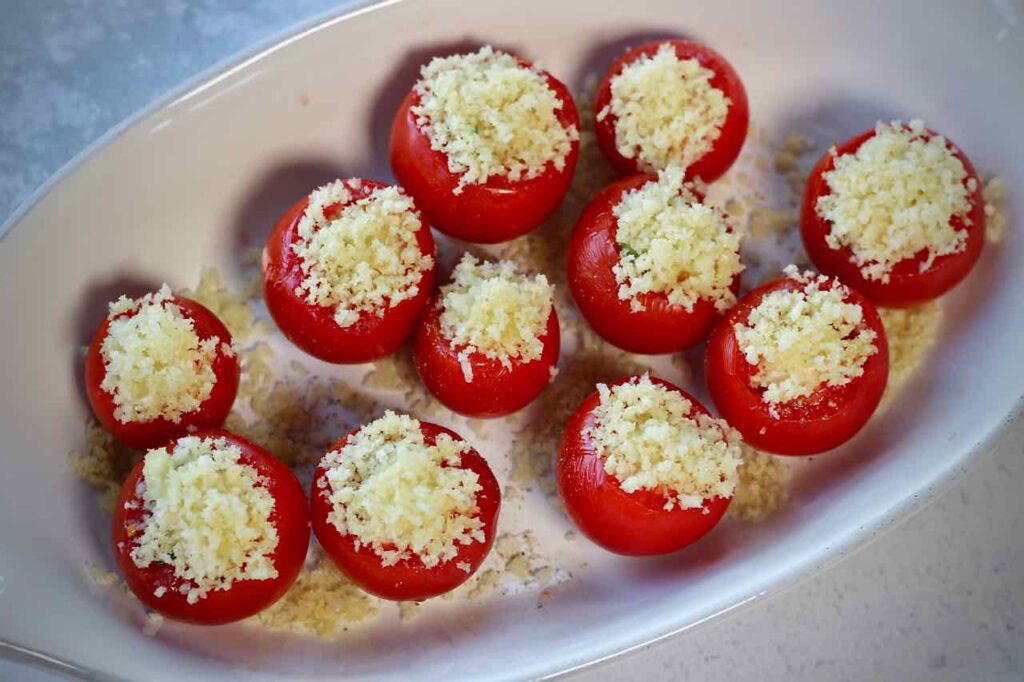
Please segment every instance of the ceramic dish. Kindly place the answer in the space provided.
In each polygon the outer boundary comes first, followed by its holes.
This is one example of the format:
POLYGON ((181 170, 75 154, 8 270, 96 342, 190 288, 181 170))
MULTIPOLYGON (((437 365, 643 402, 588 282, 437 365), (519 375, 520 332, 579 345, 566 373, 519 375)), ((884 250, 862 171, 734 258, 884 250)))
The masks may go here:
MULTIPOLYGON (((126 287, 167 279, 174 286, 192 285, 207 262, 236 276, 240 244, 266 231, 283 208, 314 186, 339 175, 387 179, 387 130, 393 112, 424 60, 452 48, 490 42, 538 60, 577 90, 627 45, 668 34, 695 37, 727 55, 747 83, 754 125, 773 136, 800 131, 824 143, 845 138, 878 120, 918 115, 966 148, 982 174, 1001 174, 1010 189, 1024 187, 1024 136, 1019 132, 1024 90, 1015 86, 1024 55, 1019 16, 1011 3, 947 2, 939 13, 927 2, 816 3, 796 1, 693 4, 659 0, 644 3, 427 0, 371 5, 299 30, 168 97, 104 138, 51 181, 5 226, 0 251, 0 378, 0 464, 0 639, 46 653, 98 678, 226 680, 291 676, 397 679, 414 670, 421 679, 532 679, 579 667, 687 628, 788 584, 841 557, 908 513, 963 469, 1017 410, 1024 385, 1024 319, 1016 311, 1024 295, 1024 244, 1019 237, 1019 194, 1008 198, 1009 236, 945 302, 946 326, 939 344, 900 401, 848 446, 801 468, 791 485, 791 504, 763 524, 726 526, 686 552, 642 562, 608 555, 582 541, 563 542, 567 521, 538 490, 508 516, 513 528, 533 528, 551 563, 572 573, 542 606, 530 588, 474 603, 440 603, 409 623, 384 617, 331 643, 242 626, 210 629, 170 625, 147 637, 131 607, 120 609, 90 592, 81 574, 84 561, 110 566, 106 519, 66 465, 67 450, 80 445, 87 409, 79 386, 80 348, 109 300, 126 287)), ((310 364, 318 371, 344 376, 357 371, 310 364)), ((777 185, 764 191, 769 200, 786 203, 777 185)), ((507 477, 509 464, 498 457, 495 470, 507 477)))

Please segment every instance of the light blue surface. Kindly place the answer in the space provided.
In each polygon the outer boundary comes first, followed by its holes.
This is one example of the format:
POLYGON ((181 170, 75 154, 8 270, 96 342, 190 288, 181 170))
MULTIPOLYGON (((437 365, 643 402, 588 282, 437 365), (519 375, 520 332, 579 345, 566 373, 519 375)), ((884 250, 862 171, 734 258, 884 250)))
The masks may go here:
POLYGON ((351 3, 333 0, 6 0, 0 4, 0 223, 58 168, 107 130, 171 88, 221 60, 296 23, 351 3))

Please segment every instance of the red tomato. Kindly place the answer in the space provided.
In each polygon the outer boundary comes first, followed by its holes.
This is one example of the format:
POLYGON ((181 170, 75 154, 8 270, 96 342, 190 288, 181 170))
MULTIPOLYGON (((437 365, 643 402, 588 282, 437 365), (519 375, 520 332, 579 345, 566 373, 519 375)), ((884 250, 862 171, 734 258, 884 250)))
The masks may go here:
MULTIPOLYGON (((434 285, 435 267, 431 267, 422 272, 416 295, 384 310, 382 316, 373 311, 363 313, 355 323, 346 327, 339 326, 334 318, 335 308, 310 304, 296 291, 304 277, 301 258, 291 248, 299 239, 299 223, 308 205, 308 195, 295 203, 277 223, 267 242, 263 255, 264 294, 269 311, 284 335, 304 351, 326 362, 339 363, 363 363, 389 355, 398 349, 412 331, 430 299, 434 285)), ((345 184, 351 194, 351 201, 328 207, 325 211, 326 218, 334 219, 344 207, 388 185, 368 180, 346 180, 345 184)), ((435 248, 428 224, 421 219, 416 236, 420 251, 426 255, 435 256, 435 248)))
MULTIPOLYGON (((514 182, 505 177, 491 177, 482 184, 467 184, 456 194, 461 175, 449 170, 447 154, 432 149, 430 140, 417 123, 411 109, 419 103, 419 95, 412 90, 400 105, 392 126, 390 140, 390 161, 396 179, 415 199, 433 226, 452 237, 476 243, 495 243, 509 240, 529 232, 545 220, 557 207, 569 188, 578 156, 578 141, 574 141, 561 171, 550 164, 539 176, 514 182)), ((555 114, 564 128, 579 127, 579 117, 568 88, 545 71, 548 85, 563 105, 555 114)), ((521 65, 529 67, 531 63, 520 60, 521 65)))
MULTIPOLYGON (((580 217, 569 244, 567 269, 569 286, 576 304, 583 316, 599 335, 609 342, 629 352, 647 354, 661 354, 681 351, 702 341, 721 316, 711 300, 699 299, 689 312, 684 307, 670 304, 665 293, 646 293, 639 296, 645 307, 641 312, 632 310, 631 301, 618 298, 619 285, 612 269, 619 261, 619 247, 616 241, 617 221, 612 211, 625 193, 657 179, 650 175, 636 175, 612 183, 594 198, 580 217)), ((733 293, 739 292, 740 278, 736 276, 732 284, 733 293)))
MULTIPOLYGON (((818 199, 831 193, 823 174, 833 169, 835 156, 830 152, 825 154, 811 173, 804 194, 801 217, 801 232, 805 248, 815 265, 823 272, 833 276, 861 292, 879 306, 908 307, 936 298, 950 290, 968 274, 979 258, 985 239, 985 220, 981 181, 969 160, 951 141, 948 146, 962 163, 967 173, 964 183, 974 180, 976 188, 968 193, 970 208, 967 225, 962 217, 953 217, 951 224, 954 230, 967 230, 966 248, 961 252, 937 257, 925 271, 920 271, 920 265, 927 260, 927 249, 894 265, 888 282, 867 278, 853 261, 852 251, 846 247, 834 249, 827 244, 826 238, 831 231, 831 223, 819 216, 815 208, 818 199)), ((863 143, 875 135, 875 130, 869 130, 836 147, 836 155, 854 154, 863 143)), ((926 131, 929 137, 937 133, 926 131)))
MULTIPOLYGON (((641 490, 629 493, 621 489, 618 479, 604 470, 604 460, 588 433, 595 425, 594 411, 600 403, 597 391, 587 397, 567 422, 560 447, 556 469, 559 490, 569 516, 585 535, 600 546, 615 553, 634 556, 664 554, 678 550, 700 539, 720 522, 732 499, 716 497, 706 501, 702 508, 664 510, 666 499, 660 492, 641 490)), ((693 404, 695 413, 708 414, 707 410, 692 396, 666 381, 651 376, 651 381, 683 395, 693 404)), ((628 383, 632 376, 616 382, 613 386, 628 383)))
MULTIPOLYGON (((196 410, 183 414, 176 423, 161 417, 147 421, 121 422, 114 416, 116 407, 113 395, 100 387, 106 376, 106 368, 101 352, 102 345, 108 334, 111 320, 105 319, 99 326, 88 349, 85 361, 85 381, 88 398, 95 416, 102 426, 121 442, 130 447, 140 449, 158 446, 170 439, 198 429, 217 427, 224 422, 235 400, 240 378, 239 364, 236 355, 227 355, 219 344, 212 367, 215 377, 215 383, 210 395, 196 410)), ((231 336, 225 325, 208 309, 197 301, 174 295, 168 302, 178 306, 184 316, 192 320, 195 332, 201 342, 215 336, 230 345, 231 336)), ((130 316, 135 313, 130 311, 116 317, 130 316)))
MULTIPOLYGON (((144 481, 142 460, 135 466, 123 484, 113 519, 113 548, 118 565, 129 587, 145 605, 171 619, 205 625, 225 624, 252 616, 276 602, 295 581, 304 563, 309 541, 309 522, 304 491, 292 471, 266 450, 230 432, 218 429, 209 429, 193 434, 202 438, 225 438, 242 450, 240 462, 256 470, 264 487, 275 501, 270 518, 278 533, 278 546, 270 556, 279 576, 265 580, 237 580, 227 590, 212 590, 192 605, 178 589, 187 582, 176 577, 172 566, 158 562, 141 569, 133 562, 131 554, 148 516, 138 492, 139 484, 144 481), (158 586, 167 589, 160 597, 153 595, 158 586)), ((173 440, 166 448, 171 449, 176 444, 173 440)))
POLYGON ((621 174, 634 174, 642 170, 636 158, 627 158, 618 152, 615 130, 616 116, 610 112, 600 121, 595 117, 611 103, 611 82, 627 66, 645 56, 652 57, 663 43, 670 42, 680 60, 694 59, 715 74, 710 79, 710 85, 719 90, 731 101, 720 135, 709 151, 686 169, 686 179, 700 178, 710 183, 725 173, 737 158, 745 140, 749 124, 749 110, 746 92, 738 73, 721 55, 707 47, 688 40, 670 40, 649 43, 630 50, 615 60, 599 84, 594 107, 596 136, 600 149, 621 174))
POLYGON ((797 290, 805 286, 787 276, 772 281, 748 293, 717 326, 709 341, 706 357, 706 376, 710 393, 722 416, 754 447, 781 455, 810 455, 832 449, 851 439, 865 424, 877 408, 887 383, 889 364, 886 337, 881 320, 874 306, 861 294, 849 288, 844 301, 862 306, 864 316, 861 328, 869 328, 876 333, 877 352, 865 360, 864 374, 841 386, 822 385, 809 396, 775 405, 776 417, 769 412, 770 405, 762 399, 763 389, 754 387, 751 378, 757 369, 747 362, 739 347, 734 330, 735 325, 746 322, 751 312, 768 293, 780 290, 797 290))
MULTIPOLYGON (((400 601, 420 601, 446 593, 464 583, 481 565, 493 545, 500 506, 500 491, 498 483, 485 459, 474 449, 461 455, 461 468, 476 473, 481 487, 476 497, 479 518, 483 525, 484 541, 458 545, 455 557, 428 569, 416 555, 385 567, 379 555, 368 545, 357 546, 357 539, 351 534, 342 535, 328 518, 334 506, 322 491, 327 484, 326 470, 321 462, 316 471, 312 486, 311 507, 312 527, 322 547, 346 576, 368 592, 385 599, 400 601)), ((458 441, 464 440, 453 431, 430 422, 419 422, 427 445, 433 445, 437 437, 443 433, 458 441)), ((344 447, 354 432, 338 440, 329 450, 333 452, 344 447)))
POLYGON ((452 345, 442 332, 440 323, 441 305, 439 300, 425 316, 417 331, 414 343, 414 362, 422 382, 433 395, 448 408, 463 415, 480 418, 500 417, 521 409, 534 400, 550 382, 552 369, 557 365, 560 348, 560 335, 557 314, 552 306, 546 329, 540 340, 543 346, 541 357, 528 362, 511 361, 511 368, 504 367, 500 361, 476 352, 469 356, 473 379, 466 382, 458 356, 463 347, 452 345))

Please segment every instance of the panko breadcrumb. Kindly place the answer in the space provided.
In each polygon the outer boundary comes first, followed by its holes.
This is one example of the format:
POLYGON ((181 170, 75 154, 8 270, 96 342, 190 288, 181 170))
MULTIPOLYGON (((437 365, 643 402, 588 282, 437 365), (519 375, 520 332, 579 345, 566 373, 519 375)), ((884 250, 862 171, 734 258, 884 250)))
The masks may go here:
POLYGON ((737 300, 731 286, 743 269, 739 254, 741 235, 730 228, 722 211, 698 200, 684 184, 684 174, 682 168, 672 167, 659 173, 657 181, 646 183, 624 194, 612 210, 616 220, 615 238, 621 256, 613 268, 620 300, 629 301, 633 311, 642 311, 645 307, 640 295, 648 293, 665 294, 670 304, 691 311, 699 300, 710 301, 720 313, 729 309, 737 300))
POLYGON ((421 69, 421 78, 413 88, 420 101, 411 108, 417 123, 430 139, 431 147, 447 156, 449 170, 460 175, 456 195, 467 185, 484 183, 491 177, 506 177, 514 182, 539 176, 549 167, 562 171, 578 133, 576 126, 563 126, 557 117, 564 105, 549 86, 546 75, 539 68, 523 66, 515 57, 486 46, 474 53, 435 58, 421 69))
POLYGON ((823 175, 830 193, 818 197, 815 207, 817 214, 831 225, 825 240, 831 249, 849 248, 854 262, 865 277, 887 283, 894 265, 925 251, 928 257, 919 265, 922 273, 940 256, 961 252, 966 248, 967 230, 953 228, 951 220, 958 217, 969 223, 967 215, 971 209, 969 195, 976 180, 967 178, 967 171, 944 136, 929 134, 922 121, 915 120, 907 124, 897 122, 877 124, 874 135, 862 143, 855 152, 834 157, 834 168, 823 175))
POLYGON ((722 91, 710 84, 715 72, 703 66, 697 59, 679 59, 671 43, 663 43, 652 56, 645 55, 625 66, 620 73, 610 80, 611 98, 609 104, 597 114, 598 122, 610 115, 614 116, 616 149, 623 157, 637 160, 640 168, 646 171, 663 169, 673 165, 686 169, 710 151, 714 142, 719 138, 732 102, 722 91))

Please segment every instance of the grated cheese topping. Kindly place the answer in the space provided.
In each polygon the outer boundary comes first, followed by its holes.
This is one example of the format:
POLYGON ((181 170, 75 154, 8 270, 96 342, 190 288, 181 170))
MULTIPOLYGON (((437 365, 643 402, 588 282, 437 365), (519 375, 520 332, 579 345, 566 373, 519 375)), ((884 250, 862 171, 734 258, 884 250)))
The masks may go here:
POLYGON ((543 350, 541 339, 547 328, 547 322, 553 308, 554 291, 542 273, 531 277, 517 271, 511 261, 482 262, 467 253, 454 268, 452 282, 441 288, 440 304, 442 308, 440 323, 442 334, 455 347, 462 346, 459 357, 464 377, 468 383, 474 379, 469 357, 476 352, 499 361, 509 369, 513 361, 530 362, 540 357, 543 350))
POLYGON ((111 396, 115 405, 114 416, 121 423, 149 421, 160 417, 178 423, 182 416, 198 409, 211 393, 216 381, 213 364, 222 341, 218 336, 200 340, 192 320, 173 302, 170 288, 165 283, 159 291, 134 300, 123 296, 109 306, 109 327, 100 349, 105 375, 100 387, 111 396))
POLYGON ((429 568, 453 559, 458 554, 458 546, 485 541, 483 525, 477 514, 476 494, 481 490, 477 473, 459 467, 462 454, 470 450, 469 444, 442 433, 431 446, 426 443, 418 420, 388 411, 382 417, 367 424, 354 434, 342 448, 328 453, 320 464, 327 470, 319 488, 333 506, 328 518, 340 533, 354 536, 357 547, 370 546, 387 567, 415 555, 429 568))
POLYGON ((659 172, 657 182, 649 182, 624 194, 613 210, 617 223, 615 238, 620 250, 620 260, 613 268, 620 300, 630 300, 631 310, 642 311, 645 307, 637 295, 654 292, 666 294, 670 303, 690 311, 698 300, 710 300, 721 313, 735 304, 736 297, 730 287, 734 278, 744 269, 739 256, 740 235, 728 229, 723 211, 700 202, 684 185, 684 171, 676 166, 659 172))
POLYGON ((417 123, 430 140, 432 149, 442 152, 447 156, 449 170, 460 175, 455 194, 460 193, 466 185, 480 184, 495 176, 517 181, 538 177, 550 164, 561 172, 579 132, 575 126, 563 127, 556 114, 563 106, 540 69, 521 65, 515 57, 486 46, 474 53, 433 59, 421 70, 421 78, 413 88, 420 100, 411 110, 417 123))
POLYGON ((611 96, 609 104, 597 114, 597 120, 602 121, 609 115, 615 115, 615 135, 617 151, 624 157, 637 160, 642 170, 650 171, 677 165, 685 169, 709 152, 721 133, 732 101, 710 83, 715 74, 695 59, 679 59, 671 43, 663 43, 653 56, 645 55, 624 67, 610 82, 611 96))
POLYGON ((866 278, 887 282, 893 267, 899 262, 926 250, 928 256, 920 265, 920 271, 926 271, 937 257, 960 252, 966 248, 967 230, 953 228, 950 221, 956 216, 968 223, 970 184, 976 182, 973 178, 967 181, 967 171, 944 137, 937 135, 929 137, 922 121, 915 120, 905 125, 899 122, 877 123, 874 136, 864 142, 855 153, 836 156, 833 169, 823 174, 830 192, 817 200, 816 213, 832 225, 825 242, 833 249, 849 248, 854 262, 866 278))
POLYGON ((629 494, 641 489, 661 492, 665 498, 665 510, 700 508, 706 500, 716 497, 730 498, 735 490, 742 457, 739 438, 724 422, 694 410, 693 404, 681 394, 651 381, 648 373, 612 388, 598 383, 600 402, 594 410, 594 424, 587 433, 604 462, 604 470, 617 479, 621 488, 629 494))
POLYGON ((335 308, 335 322, 342 327, 352 326, 363 314, 373 313, 380 317, 390 308, 417 295, 422 273, 435 265, 433 257, 422 253, 416 239, 421 222, 411 199, 395 186, 374 189, 368 196, 346 205, 333 220, 325 215, 327 208, 351 201, 351 194, 341 179, 314 190, 298 227, 299 239, 290 247, 302 260, 301 267, 304 277, 295 293, 309 304, 335 308))
POLYGON ((772 291, 749 314, 745 323, 735 324, 734 329, 740 352, 756 370, 751 376, 753 387, 764 388, 763 401, 770 403, 783 403, 810 395, 821 386, 842 386, 863 374, 866 360, 878 351, 875 332, 863 326, 863 310, 860 305, 844 301, 849 290, 839 283, 809 272, 801 273, 792 264, 784 270, 788 277, 805 285, 801 289, 772 291))
MULTIPOLYGON (((151 449, 145 456, 139 492, 145 510, 149 512, 136 545, 131 552, 132 561, 142 569, 158 562, 172 566, 176 577, 184 581, 181 590, 189 603, 195 603, 213 590, 228 590, 236 580, 267 580, 279 575, 271 557, 278 544, 278 531, 271 521, 274 501, 256 470, 241 462, 242 450, 225 438, 187 436, 179 439, 172 449, 151 449)), ((169 586, 159 586, 157 590, 164 594, 169 586)))

